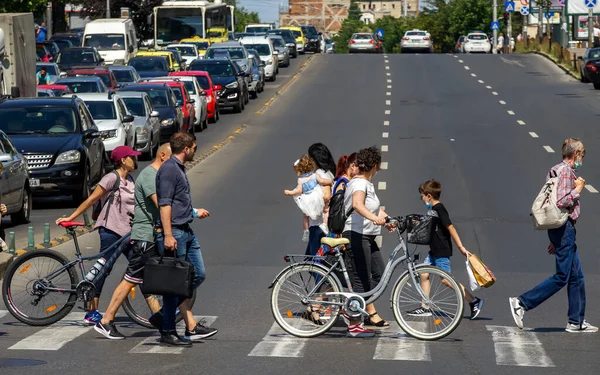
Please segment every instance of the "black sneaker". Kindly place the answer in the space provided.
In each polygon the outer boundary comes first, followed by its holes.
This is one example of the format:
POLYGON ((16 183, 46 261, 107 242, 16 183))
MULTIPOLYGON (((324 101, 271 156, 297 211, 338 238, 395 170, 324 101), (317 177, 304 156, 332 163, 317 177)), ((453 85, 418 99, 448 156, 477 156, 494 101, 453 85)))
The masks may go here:
POLYGON ((470 320, 472 320, 476 319, 478 315, 479 315, 484 304, 484 300, 477 297, 475 297, 475 299, 470 303, 469 303, 471 311, 470 320))
POLYGON ((415 309, 407 312, 407 315, 415 317, 427 317, 432 316, 431 310, 429 308, 419 307, 415 309))
POLYGON ((207 322, 204 320, 199 321, 192 331, 186 329, 185 332, 184 338, 191 340, 197 340, 206 338, 210 337, 214 335, 218 332, 217 329, 208 327, 203 324, 207 322))
POLYGON ((101 334, 105 337, 109 339, 117 340, 121 339, 125 339, 125 336, 120 333, 115 326, 113 321, 110 322, 106 324, 102 324, 101 322, 96 323, 94 327, 94 330, 101 334))
POLYGON ((176 331, 172 331, 168 332, 162 332, 159 341, 160 345, 174 346, 187 347, 191 347, 193 343, 189 340, 183 339, 178 336, 176 331))

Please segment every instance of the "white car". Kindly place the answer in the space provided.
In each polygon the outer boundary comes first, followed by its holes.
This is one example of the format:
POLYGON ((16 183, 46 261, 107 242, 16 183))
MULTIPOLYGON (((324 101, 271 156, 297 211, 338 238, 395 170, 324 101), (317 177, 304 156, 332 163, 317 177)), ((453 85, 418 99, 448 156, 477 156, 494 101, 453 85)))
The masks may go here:
POLYGON ((152 78, 143 80, 141 81, 156 82, 179 81, 184 83, 188 91, 189 97, 195 101, 193 103, 195 111, 194 126, 195 130, 201 131, 207 128, 208 124, 207 111, 207 94, 201 87, 196 76, 185 76, 173 76, 152 78))
POLYGON ((429 33, 426 31, 415 29, 414 30, 410 30, 405 33, 401 41, 401 53, 414 52, 433 52, 433 42, 429 33))
POLYGON ((482 33, 470 33, 464 40, 463 45, 463 49, 464 53, 473 53, 477 52, 484 53, 489 53, 491 50, 491 44, 486 34, 482 33))
POLYGON ((261 60, 265 63, 265 77, 274 82, 279 71, 279 53, 274 47, 270 39, 266 36, 252 36, 240 38, 239 42, 243 44, 248 49, 253 49, 257 51, 261 60))
POLYGON ((134 123, 136 135, 135 147, 132 147, 137 151, 142 152, 144 158, 151 161, 154 157, 156 151, 160 144, 160 122, 158 118, 159 112, 155 110, 147 93, 139 91, 123 91, 118 94, 125 104, 129 113, 134 116, 134 123))
POLYGON ((199 58, 199 54, 197 46, 193 44, 172 44, 167 46, 167 49, 174 49, 178 51, 188 67, 189 67, 192 61, 199 58))
POLYGON ((90 112, 100 132, 106 153, 110 156, 111 151, 118 146, 126 145, 135 148, 136 140, 136 136, 134 122, 134 117, 129 113, 125 104, 119 95, 111 92, 106 93, 80 93, 75 96, 83 100, 90 112))

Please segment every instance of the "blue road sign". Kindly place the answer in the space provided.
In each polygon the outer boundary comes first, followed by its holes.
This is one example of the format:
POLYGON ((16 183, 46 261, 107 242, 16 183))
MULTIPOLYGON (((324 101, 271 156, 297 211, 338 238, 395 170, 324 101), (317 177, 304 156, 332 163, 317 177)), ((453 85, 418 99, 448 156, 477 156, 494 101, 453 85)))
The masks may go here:
POLYGON ((509 1, 505 2, 505 12, 509 12, 510 13, 515 11, 515 3, 512 1, 509 1))
POLYGON ((376 34, 377 34, 379 38, 383 38, 384 36, 384 30, 380 29, 378 29, 376 30, 376 34))
POLYGON ((594 8, 597 2, 597 0, 583 0, 586 7, 589 8, 594 8))
POLYGON ((550 19, 554 17, 554 12, 548 12, 544 14, 544 15, 546 19, 550 19))
POLYGON ((529 14, 529 8, 526 6, 522 6, 520 9, 520 13, 525 16, 529 14))
POLYGON ((559 4, 562 6, 566 5, 565 4, 565 0, 558 0, 559 4))
POLYGON ((491 26, 490 24, 491 30, 498 30, 500 29, 499 24, 499 22, 491 22, 491 26))

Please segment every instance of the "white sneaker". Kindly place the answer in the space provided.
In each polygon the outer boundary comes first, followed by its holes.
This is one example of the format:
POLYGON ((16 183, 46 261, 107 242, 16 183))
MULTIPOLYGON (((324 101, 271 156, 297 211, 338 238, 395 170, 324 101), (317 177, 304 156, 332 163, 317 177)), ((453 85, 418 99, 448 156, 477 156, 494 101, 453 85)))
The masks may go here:
POLYGON ((579 325, 580 324, 574 324, 568 323, 566 327, 565 331, 571 333, 593 333, 598 332, 598 327, 596 327, 590 324, 586 321, 584 320, 583 324, 579 325))
POLYGON ((523 329, 523 319, 525 310, 524 309, 521 305, 518 298, 514 297, 510 297, 509 300, 511 311, 513 318, 518 328, 523 329))
POLYGON ((305 243, 307 243, 309 241, 309 237, 310 233, 309 230, 304 230, 302 238, 302 242, 305 243))

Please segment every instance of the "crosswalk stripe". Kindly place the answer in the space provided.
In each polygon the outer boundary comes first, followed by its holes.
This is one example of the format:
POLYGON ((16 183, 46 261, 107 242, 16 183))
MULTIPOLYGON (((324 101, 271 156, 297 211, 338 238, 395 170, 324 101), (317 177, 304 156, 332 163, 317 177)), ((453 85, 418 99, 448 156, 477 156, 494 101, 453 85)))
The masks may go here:
POLYGON ((521 330, 515 327, 497 326, 487 325, 487 330, 492 332, 492 338, 494 342, 494 347, 496 355, 496 365, 538 367, 555 367, 552 361, 547 355, 543 347, 536 334, 527 329, 521 330))
MULTIPOLYGON (((129 351, 129 353, 138 354, 181 354, 185 348, 164 346, 161 346, 159 342, 160 334, 156 333, 151 336, 145 339, 129 351)), ((210 327, 216 320, 218 316, 193 316, 198 321, 205 319, 205 325, 210 327)), ((185 330, 185 324, 183 320, 177 324, 178 331, 185 330)))
POLYGON ((4 316, 8 315, 9 312, 6 310, 0 310, 0 318, 1 320, 4 316))
MULTIPOLYGON (((373 359, 378 360, 420 361, 431 361, 431 355, 427 343, 413 338, 408 335, 400 328, 396 322, 391 322, 389 327, 378 341, 373 359)), ((424 330, 427 322, 418 322, 413 325, 421 325, 424 327, 414 327, 424 330)))
POLYGON ((275 321, 267 334, 253 349, 247 356, 266 357, 303 357, 308 339, 298 338, 289 334, 279 327, 279 326, 275 321))
POLYGON ((82 321, 85 316, 85 312, 74 312, 69 314, 60 321, 49 327, 41 330, 27 337, 7 349, 14 350, 30 350, 53 351, 58 350, 71 341, 91 330, 93 326, 83 326, 82 321))

